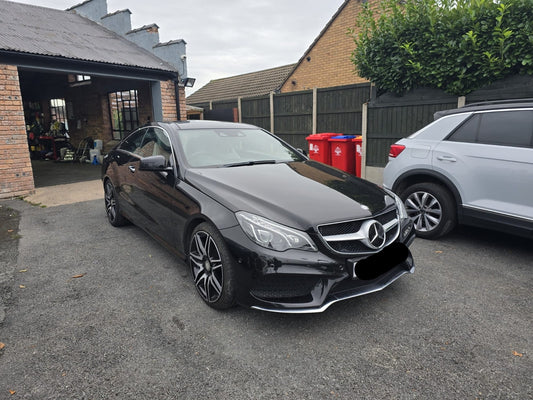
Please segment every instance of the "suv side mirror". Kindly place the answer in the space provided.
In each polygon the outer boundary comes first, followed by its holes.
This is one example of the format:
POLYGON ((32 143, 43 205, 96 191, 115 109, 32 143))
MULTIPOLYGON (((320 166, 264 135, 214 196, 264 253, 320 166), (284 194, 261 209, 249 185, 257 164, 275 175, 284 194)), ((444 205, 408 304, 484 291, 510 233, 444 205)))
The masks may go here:
POLYGON ((305 156, 307 156, 307 152, 303 149, 299 148, 295 149, 300 153, 304 155, 305 156))
POLYGON ((167 161, 165 157, 161 155, 152 156, 141 158, 140 163, 139 169, 147 171, 165 171, 169 172, 172 171, 172 167, 167 165, 167 161))

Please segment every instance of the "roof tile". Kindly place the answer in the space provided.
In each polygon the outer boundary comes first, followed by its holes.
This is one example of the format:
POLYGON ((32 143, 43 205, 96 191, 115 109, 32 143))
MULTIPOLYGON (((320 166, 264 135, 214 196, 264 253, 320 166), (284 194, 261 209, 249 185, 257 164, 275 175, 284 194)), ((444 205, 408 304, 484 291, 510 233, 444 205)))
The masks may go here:
POLYGON ((43 7, 0 0, 0 50, 10 51, 40 55, 62 57, 68 59, 81 60, 167 71, 176 71, 176 69, 153 54, 119 35, 92 21, 73 12, 59 10, 43 7))
POLYGON ((197 104, 212 101, 231 99, 236 99, 239 97, 252 97, 267 94, 278 89, 284 81, 289 73, 293 70, 295 63, 283 66, 264 70, 210 81, 210 82, 186 98, 188 104, 197 104))

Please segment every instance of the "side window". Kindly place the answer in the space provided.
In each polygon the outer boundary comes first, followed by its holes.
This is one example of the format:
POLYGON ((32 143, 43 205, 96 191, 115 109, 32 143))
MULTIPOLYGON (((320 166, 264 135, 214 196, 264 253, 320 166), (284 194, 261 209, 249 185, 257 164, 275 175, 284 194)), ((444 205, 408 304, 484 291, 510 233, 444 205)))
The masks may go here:
POLYGON ((533 142, 533 111, 523 110, 518 110, 514 111, 508 111, 488 112, 476 114, 458 128, 448 139, 451 141, 518 147, 531 147, 533 142))
POLYGON ((143 138, 140 144, 133 152, 141 157, 147 157, 157 155, 163 155, 167 161, 167 165, 169 165, 171 153, 171 147, 169 138, 163 130, 159 128, 149 127, 151 128, 146 129, 146 133, 143 138))
POLYGON ((137 131, 136 131, 126 138, 119 147, 122 150, 132 153, 136 153, 136 150, 141 147, 142 141, 143 143, 143 138, 146 132, 146 129, 141 129, 137 131))
POLYGON ((154 128, 156 141, 154 146, 153 155, 163 155, 167 161, 167 165, 171 164, 170 163, 172 151, 170 141, 168 136, 163 130, 158 128, 154 128))
POLYGON ((475 113, 471 118, 461 125, 455 131, 447 140, 459 142, 475 143, 479 126, 480 120, 480 115, 475 113))
POLYGON ((531 146, 532 135, 533 131, 533 111, 516 110, 518 111, 511 111, 487 113, 482 114, 478 137, 478 142, 488 144, 521 147, 527 147, 531 146))
POLYGON ((155 142, 155 136, 154 129, 149 127, 146 131, 146 133, 143 138, 141 146, 136 149, 134 153, 139 155, 141 157, 145 157, 152 156, 155 142))

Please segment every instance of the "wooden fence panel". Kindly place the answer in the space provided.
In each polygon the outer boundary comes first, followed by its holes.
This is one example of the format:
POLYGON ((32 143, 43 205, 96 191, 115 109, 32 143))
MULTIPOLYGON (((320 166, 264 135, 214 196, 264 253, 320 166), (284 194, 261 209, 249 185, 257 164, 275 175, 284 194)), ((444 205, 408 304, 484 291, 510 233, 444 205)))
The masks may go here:
POLYGON ((533 98, 533 76, 527 75, 514 75, 496 82, 486 87, 477 90, 471 93, 466 96, 466 104, 487 101, 494 101, 503 100, 533 98))
POLYGON ((397 103, 393 105, 385 105, 373 106, 369 103, 368 114, 367 149, 366 162, 368 166, 384 167, 388 160, 388 156, 390 145, 402 138, 409 136, 429 123, 433 120, 433 115, 436 111, 455 108, 458 102, 454 102, 444 102, 440 103, 432 102, 429 104, 415 104, 401 105, 397 103))
POLYGON ((317 94, 317 132, 338 132, 344 134, 355 134, 360 135, 362 127, 362 105, 369 100, 370 94, 370 84, 361 84, 334 88, 318 89, 317 94))
POLYGON ((275 124, 274 131, 276 135, 285 140, 292 145, 296 147, 303 148, 307 147, 306 137, 312 133, 313 97, 312 91, 304 91, 300 92, 280 94, 274 97, 274 108, 275 124))
POLYGON ((241 99, 241 108, 242 122, 258 126, 270 131, 271 131, 270 122, 270 95, 257 97, 241 99))

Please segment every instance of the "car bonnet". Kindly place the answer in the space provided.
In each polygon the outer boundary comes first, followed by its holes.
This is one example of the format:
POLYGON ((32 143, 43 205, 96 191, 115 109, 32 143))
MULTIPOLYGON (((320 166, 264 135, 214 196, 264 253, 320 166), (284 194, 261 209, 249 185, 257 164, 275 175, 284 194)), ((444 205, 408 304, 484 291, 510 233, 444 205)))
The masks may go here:
POLYGON ((187 182, 233 211, 247 211, 295 228, 306 230, 314 226, 325 223, 367 218, 391 205, 395 202, 378 186, 323 164, 312 161, 306 161, 224 168, 201 168, 188 170, 186 174, 187 182))

